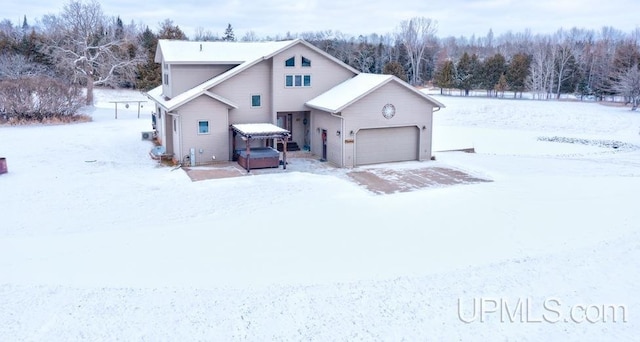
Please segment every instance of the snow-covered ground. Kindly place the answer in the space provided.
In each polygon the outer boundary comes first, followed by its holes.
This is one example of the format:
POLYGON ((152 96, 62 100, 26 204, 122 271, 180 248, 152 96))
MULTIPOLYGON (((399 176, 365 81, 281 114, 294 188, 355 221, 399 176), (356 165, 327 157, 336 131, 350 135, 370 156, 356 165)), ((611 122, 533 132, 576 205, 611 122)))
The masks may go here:
POLYGON ((9 173, 0 175, 0 341, 119 340, 181 341, 190 340, 438 340, 634 340, 639 330, 640 210, 636 209, 640 188, 640 115, 623 108, 590 103, 484 99, 434 96, 448 107, 435 114, 434 147, 436 151, 474 147, 477 153, 436 152, 436 162, 387 164, 383 166, 398 169, 423 165, 453 166, 494 182, 427 189, 406 193, 378 196, 349 181, 341 172, 309 173, 291 166, 287 171, 253 176, 191 182, 183 171, 159 165, 147 156, 152 143, 140 140, 140 132, 150 130, 150 106, 143 108, 140 120, 135 107, 119 108, 116 121, 112 101, 141 98, 134 92, 100 91, 91 123, 55 126, 0 127, 0 157, 6 157, 9 173), (608 307, 618 308, 616 317, 596 315, 608 307), (484 316, 474 316, 473 304, 483 304, 484 316), (509 318, 519 307, 523 315, 509 318))

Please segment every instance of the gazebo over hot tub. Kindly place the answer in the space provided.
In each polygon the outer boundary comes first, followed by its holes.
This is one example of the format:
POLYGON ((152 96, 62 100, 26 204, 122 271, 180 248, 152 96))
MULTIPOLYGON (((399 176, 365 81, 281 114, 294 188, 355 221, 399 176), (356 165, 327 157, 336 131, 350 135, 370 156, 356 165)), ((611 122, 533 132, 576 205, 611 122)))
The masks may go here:
POLYGON ((249 172, 253 168, 277 168, 280 164, 280 152, 276 149, 268 146, 258 147, 251 147, 252 140, 262 140, 275 139, 277 144, 278 140, 281 141, 284 147, 283 154, 283 169, 286 169, 286 145, 290 135, 289 131, 275 125, 266 123, 255 123, 251 124, 236 124, 229 126, 233 136, 232 140, 234 157, 237 158, 238 163, 249 172), (246 146, 241 149, 236 149, 236 136, 241 135, 242 140, 246 142, 246 146))

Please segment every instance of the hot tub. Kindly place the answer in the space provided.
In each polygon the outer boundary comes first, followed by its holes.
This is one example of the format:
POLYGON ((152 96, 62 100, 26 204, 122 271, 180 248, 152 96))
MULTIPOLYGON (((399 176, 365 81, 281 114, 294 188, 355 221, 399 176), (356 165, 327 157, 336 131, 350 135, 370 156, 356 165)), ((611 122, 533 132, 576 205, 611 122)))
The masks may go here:
POLYGON ((249 162, 247 162, 247 151, 244 149, 236 150, 237 160, 239 165, 248 170, 250 169, 265 168, 275 168, 279 167, 279 158, 280 154, 276 149, 269 147, 255 147, 250 150, 249 162))

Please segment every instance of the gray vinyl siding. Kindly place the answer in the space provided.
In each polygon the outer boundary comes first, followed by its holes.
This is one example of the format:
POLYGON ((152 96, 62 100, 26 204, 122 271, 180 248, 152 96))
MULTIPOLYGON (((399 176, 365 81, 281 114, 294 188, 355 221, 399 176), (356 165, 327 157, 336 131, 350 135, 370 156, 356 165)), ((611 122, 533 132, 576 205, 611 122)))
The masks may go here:
POLYGON ((215 156, 215 161, 225 161, 229 160, 229 124, 227 118, 228 109, 226 105, 218 101, 207 96, 200 96, 184 106, 180 107, 178 111, 182 134, 180 144, 181 147, 180 154, 176 156, 182 163, 184 156, 189 155, 191 148, 195 148, 196 164, 206 164, 214 161, 212 157, 215 156), (198 121, 209 121, 209 134, 198 134, 198 121))
POLYGON ((164 114, 162 108, 156 105, 155 109, 156 123, 156 130, 158 139, 161 145, 162 144, 163 144, 165 139, 164 122, 164 114))
POLYGON ((323 93, 336 85, 354 76, 354 73, 325 56, 321 55, 302 44, 297 44, 273 57, 273 85, 274 111, 278 112, 291 111, 301 111, 308 110, 303 103, 323 93), (311 75, 311 87, 285 87, 285 75, 289 74, 294 75, 311 75), (311 67, 301 67, 301 61, 302 55, 311 61, 311 67), (291 57, 295 57, 295 67, 285 67, 285 61, 291 57))
POLYGON ((263 61, 236 75, 209 90, 229 100, 239 107, 230 111, 229 118, 230 124, 249 123, 275 123, 275 115, 272 111, 271 90, 271 83, 270 79, 271 71, 271 64, 267 61, 263 61), (251 95, 261 95, 261 107, 251 107, 251 95))
POLYGON ((175 64, 171 66, 171 76, 170 80, 172 93, 176 95, 184 92, 229 70, 236 65, 175 65, 175 64))
POLYGON ((172 90, 172 80, 171 69, 171 65, 165 64, 164 61, 161 65, 162 75, 162 80, 161 78, 163 89, 162 94, 170 98, 173 97, 172 90), (169 79, 168 85, 165 81, 165 78, 167 74, 168 75, 169 79))
POLYGON ((173 144, 174 140, 173 138, 174 134, 172 130, 172 116, 168 114, 165 110, 162 110, 162 117, 163 127, 162 140, 162 144, 165 148, 167 154, 173 154, 175 153, 173 144))
MULTIPOLYGON (((433 106, 423 97, 408 90, 395 82, 390 82, 366 96, 344 110, 342 114, 345 118, 345 132, 354 131, 353 141, 357 145, 357 134, 360 129, 365 129, 389 127, 399 127, 414 126, 418 128, 419 134, 419 149, 418 160, 427 160, 431 158, 431 145, 433 106), (382 114, 382 107, 388 103, 394 104, 396 111, 394 118, 386 119, 382 114)), ((357 149, 346 147, 345 164, 355 163, 357 157, 353 155, 357 149)))
POLYGON ((323 111, 314 110, 311 112, 312 126, 312 130, 310 131, 311 149, 312 154, 318 156, 322 156, 322 138, 321 134, 323 129, 327 129, 327 161, 339 167, 344 167, 343 163, 342 142, 344 138, 344 134, 342 132, 342 121, 341 119, 323 111), (340 136, 336 135, 338 131, 340 131, 340 136))

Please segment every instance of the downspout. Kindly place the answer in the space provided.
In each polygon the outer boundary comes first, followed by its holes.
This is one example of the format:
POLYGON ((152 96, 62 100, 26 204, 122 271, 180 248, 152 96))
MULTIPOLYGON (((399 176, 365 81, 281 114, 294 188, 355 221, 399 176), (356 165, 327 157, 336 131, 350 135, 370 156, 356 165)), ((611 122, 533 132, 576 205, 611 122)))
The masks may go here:
POLYGON ((341 164, 340 167, 345 167, 344 152, 343 133, 344 135, 344 118, 340 115, 334 113, 330 113, 331 116, 341 119, 340 130, 340 137, 339 135, 340 141, 341 160, 341 164))

